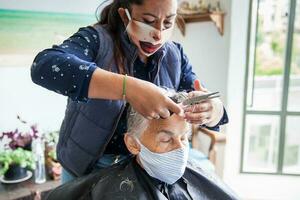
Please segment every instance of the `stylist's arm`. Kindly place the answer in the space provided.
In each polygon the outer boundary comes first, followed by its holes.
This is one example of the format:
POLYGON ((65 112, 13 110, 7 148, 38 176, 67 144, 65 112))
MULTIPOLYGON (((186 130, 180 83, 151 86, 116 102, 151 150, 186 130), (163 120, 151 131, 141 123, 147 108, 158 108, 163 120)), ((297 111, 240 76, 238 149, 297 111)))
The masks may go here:
MULTIPOLYGON (((126 80, 126 99, 131 105, 134 109, 145 117, 149 119, 166 118, 170 116, 170 111, 176 114, 182 115, 183 111, 182 108, 175 103, 162 92, 161 89, 152 83, 138 79, 133 77, 127 76, 125 82, 126 80)), ((88 96, 90 98, 110 99, 115 100, 122 99, 124 79, 124 75, 122 75, 110 72, 97 68, 94 72, 91 79, 89 87, 88 96)))

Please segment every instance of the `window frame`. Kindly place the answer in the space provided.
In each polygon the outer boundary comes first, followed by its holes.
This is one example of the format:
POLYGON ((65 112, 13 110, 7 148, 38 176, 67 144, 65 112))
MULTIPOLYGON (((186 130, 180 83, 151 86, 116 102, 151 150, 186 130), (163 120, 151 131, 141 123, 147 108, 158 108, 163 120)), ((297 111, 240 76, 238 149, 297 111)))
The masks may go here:
POLYGON ((283 175, 300 176, 300 173, 283 173, 284 161, 285 139, 286 121, 288 116, 300 116, 300 111, 288 111, 288 105, 289 87, 291 67, 292 55, 293 41, 295 21, 296 12, 297 0, 289 0, 288 17, 288 22, 286 43, 286 47, 284 55, 284 62, 283 83, 281 107, 281 111, 253 110, 247 109, 248 105, 246 104, 248 103, 247 99, 250 98, 252 103, 255 71, 255 63, 256 57, 255 55, 257 42, 255 38, 254 42, 254 46, 251 42, 253 37, 256 38, 257 34, 258 26, 258 20, 259 0, 250 0, 249 3, 248 28, 248 33, 247 40, 245 82, 245 86, 243 104, 242 134, 240 164, 240 173, 247 174, 258 174, 279 175, 283 175), (246 119, 247 115, 254 115, 252 114, 261 115, 275 115, 280 118, 279 131, 278 155, 277 159, 276 168, 276 172, 262 172, 246 171, 243 169, 244 163, 246 124, 246 119), (249 97, 248 90, 251 89, 251 96, 249 97), (252 76, 251 83, 249 83, 249 76, 252 76), (254 25, 255 30, 253 32, 252 25, 254 25), (253 15, 256 17, 252 19, 253 15), (255 15, 252 12, 255 11, 255 15))

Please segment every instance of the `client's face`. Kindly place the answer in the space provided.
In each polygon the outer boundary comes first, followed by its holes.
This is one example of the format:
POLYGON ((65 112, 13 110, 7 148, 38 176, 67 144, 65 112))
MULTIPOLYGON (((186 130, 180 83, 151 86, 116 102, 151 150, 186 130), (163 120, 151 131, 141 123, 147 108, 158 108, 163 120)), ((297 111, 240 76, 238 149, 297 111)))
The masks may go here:
MULTIPOLYGON (((151 151, 155 153, 165 153, 176 149, 181 148, 187 147, 188 143, 188 135, 190 130, 187 122, 183 118, 175 114, 170 117, 166 119, 151 120, 147 129, 140 135, 139 141, 147 148, 151 151)), ((140 146, 134 137, 126 133, 125 138, 125 142, 128 149, 131 153, 137 155, 140 151, 140 146)))
POLYGON ((173 115, 166 119, 151 120, 146 130, 137 138, 127 133, 124 139, 126 145, 128 149, 132 154, 137 155, 137 161, 146 171, 149 175, 153 177, 169 184, 175 183, 183 174, 187 165, 188 155, 188 134, 190 130, 187 122, 182 118, 177 115, 173 115))
POLYGON ((186 121, 181 117, 177 115, 173 115, 167 119, 151 120, 149 125, 145 132, 140 136, 140 142, 151 151, 157 153, 163 153, 171 151, 180 148, 185 148, 188 144, 188 126, 186 121))

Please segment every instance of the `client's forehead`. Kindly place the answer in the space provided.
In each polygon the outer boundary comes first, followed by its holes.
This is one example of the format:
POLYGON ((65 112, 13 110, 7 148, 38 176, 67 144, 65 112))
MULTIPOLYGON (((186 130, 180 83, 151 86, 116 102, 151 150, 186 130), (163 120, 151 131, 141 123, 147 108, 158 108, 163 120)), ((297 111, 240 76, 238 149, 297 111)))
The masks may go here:
POLYGON ((160 132, 163 132, 167 134, 174 135, 180 135, 185 134, 188 130, 188 124, 185 119, 177 115, 173 114, 173 115, 166 119, 151 120, 148 127, 148 131, 154 134, 156 134, 160 132))

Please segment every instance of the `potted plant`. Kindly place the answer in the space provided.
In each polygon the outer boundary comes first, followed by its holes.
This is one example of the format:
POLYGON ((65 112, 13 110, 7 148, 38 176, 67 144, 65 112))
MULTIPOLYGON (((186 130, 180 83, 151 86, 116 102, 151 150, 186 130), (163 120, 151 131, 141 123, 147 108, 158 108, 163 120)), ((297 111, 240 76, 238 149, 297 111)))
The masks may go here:
POLYGON ((0 153, 0 176, 4 175, 5 180, 16 180, 21 179, 27 176, 27 170, 29 169, 33 170, 35 167, 35 162, 33 153, 31 151, 25 150, 21 148, 18 148, 14 150, 9 149, 1 152, 0 153))
POLYGON ((23 131, 20 131, 18 128, 13 131, 4 132, 3 131, 1 136, 0 134, 0 140, 2 140, 5 138, 9 139, 9 142, 5 144, 5 147, 8 148, 13 149, 22 148, 26 150, 31 150, 31 144, 33 140, 34 139, 38 138, 39 132, 37 129, 37 125, 30 125, 28 129, 28 123, 20 118, 18 115, 17 118, 21 123, 23 125, 25 125, 27 130, 23 131))
POLYGON ((56 150, 56 146, 58 142, 58 138, 59 136, 58 131, 53 131, 55 132, 51 132, 44 135, 45 145, 45 149, 46 167, 47 173, 49 177, 55 180, 59 180, 61 174, 62 168, 60 164, 57 159, 56 150))

